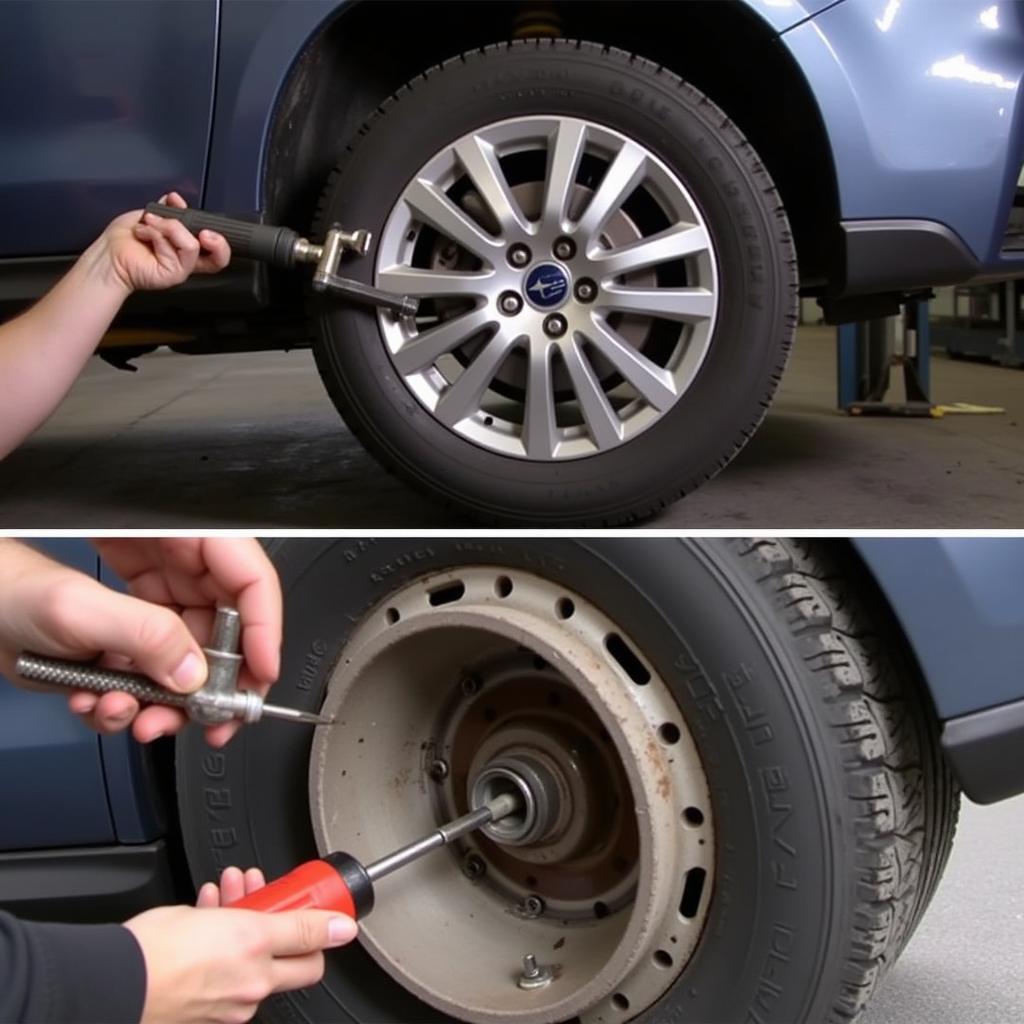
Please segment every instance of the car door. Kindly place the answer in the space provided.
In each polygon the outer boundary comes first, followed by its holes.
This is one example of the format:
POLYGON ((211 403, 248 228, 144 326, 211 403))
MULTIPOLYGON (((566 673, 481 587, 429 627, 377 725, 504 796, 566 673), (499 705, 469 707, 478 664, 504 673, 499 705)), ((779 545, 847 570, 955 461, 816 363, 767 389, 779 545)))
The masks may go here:
POLYGON ((158 197, 171 182, 192 205, 201 199, 213 108, 219 0, 76 0, 7 0, 0 12, 0 257, 59 255, 82 250, 114 215, 158 197))
MULTIPOLYGON (((63 697, 18 689, 0 675, 0 776, 6 783, 0 787, 0 851, 93 845, 114 842, 115 833, 105 785, 101 738, 76 716, 69 713, 63 697)), ((97 575, 97 554, 86 541, 69 539, 41 541, 37 545, 49 555, 93 576, 97 575)))

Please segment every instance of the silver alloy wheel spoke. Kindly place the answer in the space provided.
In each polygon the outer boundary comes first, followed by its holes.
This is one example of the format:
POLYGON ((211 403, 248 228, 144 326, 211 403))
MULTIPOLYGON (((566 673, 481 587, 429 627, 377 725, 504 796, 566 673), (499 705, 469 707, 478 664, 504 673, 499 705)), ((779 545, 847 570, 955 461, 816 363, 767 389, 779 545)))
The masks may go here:
POLYGON ((558 443, 556 416, 554 405, 552 370, 552 359, 553 347, 546 337, 531 343, 529 350, 529 374, 527 388, 523 438, 528 458, 546 460, 553 456, 558 443))
POLYGON ((717 256, 702 210, 674 171, 642 144, 596 122, 557 114, 504 119, 472 130, 435 153, 406 186, 382 230, 377 248, 375 284, 422 300, 417 318, 379 312, 378 324, 396 371, 413 396, 439 421, 466 440, 501 455, 538 462, 586 458, 632 440, 669 412, 695 382, 714 338, 719 300, 717 256))
POLYGON ((708 250, 710 244, 706 230, 701 226, 686 224, 677 224, 655 235, 644 238, 633 244, 606 251, 600 251, 589 254, 596 273, 602 276, 614 277, 650 268, 673 260, 695 255, 708 250))
POLYGON ((591 319, 592 329, 586 332, 587 339, 654 408, 661 411, 671 406, 677 396, 673 384, 671 374, 655 364, 627 342, 612 328, 595 315, 591 319))
POLYGON ((390 291, 422 298, 455 296, 464 297, 489 298, 495 276, 493 271, 474 273, 445 272, 398 266, 392 266, 378 272, 377 278, 379 286, 390 291))
POLYGON ((406 190, 405 201, 415 214, 443 234, 457 242, 486 263, 504 248, 502 242, 485 233, 480 227, 436 186, 421 179, 416 179, 406 190))
POLYGON ((444 391, 434 411, 438 418, 448 425, 453 426, 478 410, 480 400, 510 351, 522 339, 511 332, 499 330, 483 347, 474 359, 463 371, 456 381, 444 391))
POLYGON ((630 288, 618 286, 609 286, 603 292, 600 304, 614 310, 680 321, 691 322, 709 319, 715 310, 715 297, 709 290, 698 288, 630 288))
POLYGON ((401 374, 417 373, 434 364, 439 357, 452 351, 481 330, 498 322, 489 307, 480 307, 418 334, 393 356, 396 367, 401 374))
POLYGON ((453 148, 474 186, 496 218, 506 239, 517 234, 530 234, 531 227, 509 189, 507 181, 495 154, 493 145, 474 135, 458 142, 453 148))
POLYGON ((621 440, 621 423, 610 403, 592 367, 581 350, 579 343, 575 340, 563 349, 563 355, 580 408, 595 443, 602 449, 611 448, 621 440))
POLYGON ((585 141, 586 129, 582 123, 560 119, 553 134, 549 139, 548 162, 546 174, 546 185, 541 213, 542 223, 555 226, 556 231, 561 232, 568 213, 569 202, 585 141))
POLYGON ((616 155, 575 227, 585 248, 589 250, 595 239, 613 213, 629 196, 643 177, 647 162, 646 153, 633 143, 625 142, 616 155))

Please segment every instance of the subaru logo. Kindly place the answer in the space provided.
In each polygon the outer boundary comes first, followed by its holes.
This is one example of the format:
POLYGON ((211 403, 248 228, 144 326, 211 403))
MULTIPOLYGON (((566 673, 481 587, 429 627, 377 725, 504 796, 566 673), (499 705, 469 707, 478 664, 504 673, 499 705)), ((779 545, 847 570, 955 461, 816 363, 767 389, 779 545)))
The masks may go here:
POLYGON ((527 275, 525 288, 526 294, 531 304, 540 309, 551 309, 561 304, 568 291, 569 284, 566 272, 554 263, 545 263, 537 266, 527 275))

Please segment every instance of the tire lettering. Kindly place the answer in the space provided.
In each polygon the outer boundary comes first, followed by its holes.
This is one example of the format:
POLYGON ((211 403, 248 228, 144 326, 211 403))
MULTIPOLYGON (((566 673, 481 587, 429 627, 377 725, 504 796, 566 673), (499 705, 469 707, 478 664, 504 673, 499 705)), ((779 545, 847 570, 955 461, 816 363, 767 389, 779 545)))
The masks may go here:
POLYGON ((767 807, 772 818, 771 828, 773 853, 780 852, 785 855, 785 860, 773 855, 770 865, 772 877, 777 887, 793 891, 798 888, 795 866, 797 855, 797 849, 780 834, 793 815, 793 805, 788 802, 789 782, 786 770, 779 765, 761 769, 760 774, 767 807))
POLYGON ((753 673, 746 665, 740 664, 736 672, 723 674, 723 681, 729 689, 735 705, 743 720, 744 727, 750 736, 755 746, 762 746, 774 740, 774 733, 766 712, 754 707, 752 701, 755 695, 753 691, 747 689, 754 681, 753 673))
POLYGON ((724 709, 717 695, 712 688, 710 680, 702 666, 688 646, 684 646, 682 651, 674 658, 673 667, 682 675, 682 681, 702 714, 711 721, 716 722, 721 720, 724 709))
POLYGON ((356 541, 350 546, 343 549, 341 553, 343 558, 348 562, 352 562, 356 560, 363 554, 376 545, 377 541, 373 539, 361 539, 356 541))
POLYGON ((783 992, 782 986, 777 979, 782 969, 791 962, 796 936, 795 928, 781 922, 775 922, 772 927, 769 949, 761 968, 753 1003, 747 1010, 747 1024, 762 1024, 772 1016, 774 1008, 783 992))
POLYGON ((309 692, 316 681, 319 667, 327 651, 326 644, 321 640, 315 638, 306 654, 299 679, 296 685, 298 689, 309 692))
POLYGON ((415 549, 405 554, 401 555, 370 573, 370 579, 374 582, 382 582, 389 577, 395 574, 402 568, 420 561, 433 557, 435 553, 434 548, 415 549))

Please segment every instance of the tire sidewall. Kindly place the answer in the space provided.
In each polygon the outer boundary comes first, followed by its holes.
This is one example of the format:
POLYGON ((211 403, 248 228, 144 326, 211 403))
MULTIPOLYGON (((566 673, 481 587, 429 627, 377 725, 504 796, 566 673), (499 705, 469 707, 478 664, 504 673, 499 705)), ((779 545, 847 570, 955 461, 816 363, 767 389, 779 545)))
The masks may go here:
MULTIPOLYGON (((492 48, 447 63, 391 100, 344 160, 325 192, 314 231, 321 232, 332 222, 369 228, 377 239, 399 195, 427 159, 468 132, 507 118, 537 114, 577 116, 608 126, 643 144, 678 174, 699 205, 716 247, 719 288, 718 318, 709 352, 689 390, 669 412, 631 441, 593 457, 543 463, 499 455, 470 442, 441 424, 415 399, 393 367, 373 312, 340 305, 321 305, 315 318, 315 353, 322 377, 338 406, 373 449, 423 485, 482 514, 508 513, 556 520, 608 516, 657 501, 668 483, 682 493, 709 478, 735 453, 760 421, 784 360, 795 293, 794 274, 776 207, 765 198, 771 184, 749 147, 715 106, 670 74, 615 50, 563 43, 492 48)), ((376 257, 375 245, 365 259, 346 267, 357 278, 370 282, 376 257)))
MULTIPOLYGON (((610 616, 669 684, 697 744, 711 788, 716 848, 715 881, 709 915, 695 954, 665 999, 638 1019, 646 1023, 824 1020, 839 980, 829 943, 842 926, 832 887, 843 854, 826 808, 840 804, 841 785, 821 747, 818 725, 782 629, 770 628, 771 610, 718 545, 670 540, 543 541, 521 540, 283 541, 274 552, 286 595, 286 638, 276 700, 298 707, 317 709, 348 636, 364 615, 395 590, 426 573, 466 565, 491 564, 540 574, 591 600, 610 616)), ((246 729, 223 751, 210 751, 196 729, 180 740, 178 763, 179 803, 186 848, 197 885, 230 864, 259 865, 272 878, 316 855, 307 800, 310 734, 287 723, 268 722, 246 729)), ((329 955, 325 985, 274 999, 268 1013, 273 1020, 421 1022, 446 1019, 400 990, 360 947, 329 955)))

